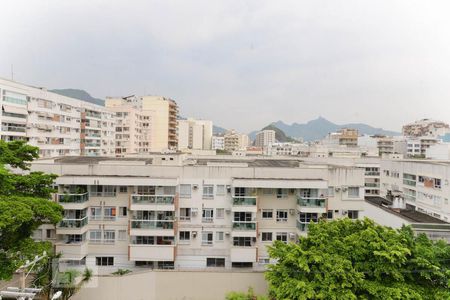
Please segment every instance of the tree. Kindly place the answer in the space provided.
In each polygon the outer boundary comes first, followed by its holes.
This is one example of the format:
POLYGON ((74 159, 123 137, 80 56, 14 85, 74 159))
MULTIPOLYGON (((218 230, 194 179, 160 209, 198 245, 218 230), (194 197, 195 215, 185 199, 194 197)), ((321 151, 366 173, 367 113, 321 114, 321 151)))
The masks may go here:
POLYGON ((255 295, 253 289, 250 287, 247 292, 248 293, 242 292, 234 292, 236 291, 231 292, 226 295, 226 300, 266 300, 267 298, 263 296, 259 296, 255 295))
POLYGON ((53 190, 51 186, 57 175, 45 174, 38 172, 28 172, 31 161, 38 157, 38 148, 28 145, 23 141, 5 142, 0 140, 0 279, 9 279, 15 271, 27 260, 32 260, 37 255, 41 255, 43 251, 51 252, 51 244, 47 242, 36 242, 31 238, 32 232, 45 223, 57 224, 62 218, 63 209, 60 205, 49 200, 53 190), (10 172, 5 165, 21 170, 23 175, 10 172))
POLYGON ((269 283, 269 295, 275 299, 450 299, 450 248, 445 241, 432 242, 424 235, 415 236, 410 227, 404 227, 398 230, 377 225, 369 219, 359 220, 346 219, 334 221, 320 221, 316 224, 310 224, 308 237, 300 237, 299 242, 287 244, 277 241, 269 249, 270 258, 277 260, 276 264, 270 266, 265 276, 269 283))

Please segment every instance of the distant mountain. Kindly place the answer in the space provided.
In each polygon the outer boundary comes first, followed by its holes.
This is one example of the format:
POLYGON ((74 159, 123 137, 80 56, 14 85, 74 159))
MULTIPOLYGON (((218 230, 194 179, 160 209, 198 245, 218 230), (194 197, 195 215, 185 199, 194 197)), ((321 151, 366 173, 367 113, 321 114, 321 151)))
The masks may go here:
POLYGON ((104 106, 106 102, 102 99, 92 97, 89 93, 83 90, 77 89, 55 89, 49 91, 52 92, 65 96, 77 99, 94 104, 104 106))
MULTIPOLYGON (((294 123, 290 125, 287 124, 282 121, 275 122, 270 124, 280 129, 288 136, 295 138, 303 138, 304 141, 313 141, 323 139, 328 133, 337 131, 343 128, 350 128, 357 129, 361 135, 362 134, 372 135, 377 134, 391 136, 399 135, 401 133, 385 130, 381 128, 375 128, 366 124, 360 123, 352 123, 340 125, 331 122, 322 117, 310 121, 305 124, 294 123)), ((253 131, 249 135, 253 140, 257 132, 258 131, 253 131)))
POLYGON ((213 134, 215 135, 224 134, 227 130, 227 129, 214 125, 213 126, 213 134))
POLYGON ((283 142, 281 143, 288 142, 293 142, 296 140, 288 136, 280 129, 272 124, 271 124, 261 129, 264 130, 274 130, 275 132, 275 139, 279 142, 283 142))

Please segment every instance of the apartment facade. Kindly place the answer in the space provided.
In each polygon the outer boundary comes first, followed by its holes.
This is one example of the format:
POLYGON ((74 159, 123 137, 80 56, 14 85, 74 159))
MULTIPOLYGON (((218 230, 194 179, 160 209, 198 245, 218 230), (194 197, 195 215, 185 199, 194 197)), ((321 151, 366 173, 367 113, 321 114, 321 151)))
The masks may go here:
POLYGON ((55 198, 64 208, 64 219, 56 228, 54 239, 57 252, 62 252, 64 260, 98 267, 106 272, 120 268, 138 267, 196 269, 209 268, 245 268, 256 269, 264 266, 269 260, 266 246, 277 240, 288 242, 297 240, 298 236, 307 234, 308 224, 322 218, 334 219, 348 216, 355 219, 364 216, 364 170, 360 168, 350 168, 317 163, 311 164, 292 159, 233 158, 229 156, 204 158, 170 154, 161 154, 146 158, 120 159, 70 157, 36 161, 31 169, 57 174, 58 193, 55 198))
POLYGON ((224 138, 224 150, 232 152, 238 150, 245 150, 249 144, 249 138, 247 135, 239 133, 233 130, 232 130, 225 133, 224 138))
POLYGON ((329 133, 325 139, 323 141, 324 144, 329 145, 329 144, 334 145, 341 145, 349 147, 357 147, 358 145, 358 130, 354 129, 347 128, 343 128, 336 132, 329 133))
POLYGON ((224 136, 213 136, 212 139, 212 150, 224 150, 225 148, 225 140, 224 136))
POLYGON ((96 156, 101 155, 106 156, 114 154, 113 133, 114 116, 103 107, 53 93, 48 91, 44 88, 38 88, 5 79, 0 79, 0 104, 2 109, 0 119, 2 125, 0 132, 0 138, 7 141, 18 140, 27 140, 31 145, 40 147, 40 157, 48 157, 66 155, 85 155, 96 156))
POLYGON ((193 149, 196 150, 212 150, 212 137, 213 125, 212 121, 204 120, 198 120, 190 118, 185 120, 178 120, 178 149, 181 150, 193 149))
POLYGON ((395 193, 400 194, 407 204, 413 206, 417 211, 425 213, 446 222, 450 222, 450 208, 449 201, 450 189, 449 184, 450 164, 446 161, 418 160, 398 159, 400 160, 381 160, 381 190, 380 192, 382 196, 395 193))
POLYGON ((255 142, 255 146, 265 148, 276 142, 275 133, 275 131, 273 130, 262 130, 256 134, 255 142))
POLYGON ((435 137, 444 135, 450 132, 450 128, 448 124, 444 122, 430 119, 422 119, 412 123, 404 125, 402 128, 402 132, 404 136, 409 137, 435 137))

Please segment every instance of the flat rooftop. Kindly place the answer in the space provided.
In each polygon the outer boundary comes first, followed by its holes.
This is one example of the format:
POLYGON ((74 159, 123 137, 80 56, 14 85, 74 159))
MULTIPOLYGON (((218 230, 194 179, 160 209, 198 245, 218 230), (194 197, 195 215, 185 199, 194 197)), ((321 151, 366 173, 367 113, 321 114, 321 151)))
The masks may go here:
POLYGON ((413 206, 407 205, 407 209, 394 209, 388 206, 392 205, 392 203, 390 200, 380 197, 365 197, 365 201, 371 204, 379 207, 384 210, 401 217, 410 222, 415 223, 422 223, 445 224, 449 224, 441 220, 420 212, 416 211, 413 206))

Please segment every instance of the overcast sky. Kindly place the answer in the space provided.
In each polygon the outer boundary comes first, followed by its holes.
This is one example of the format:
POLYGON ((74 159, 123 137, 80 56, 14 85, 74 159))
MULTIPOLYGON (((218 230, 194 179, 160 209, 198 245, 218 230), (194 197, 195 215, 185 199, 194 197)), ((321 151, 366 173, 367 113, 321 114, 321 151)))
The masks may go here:
POLYGON ((320 116, 337 123, 362 122, 375 126, 400 131, 401 124, 425 117, 450 121, 450 1, 395 1, 331 0, 213 1, 134 1, 109 1, 77 0, 34 1, 6 0, 0 6, 0 77, 10 78, 10 68, 14 64, 14 79, 20 82, 51 88, 82 88, 96 97, 151 94, 171 97, 179 103, 181 115, 214 120, 214 124, 246 132, 260 128, 276 120, 302 123, 320 116))

